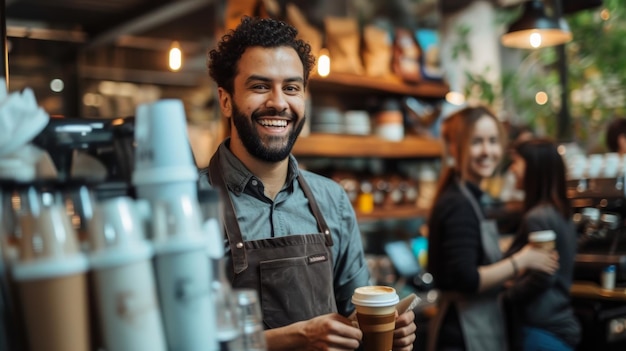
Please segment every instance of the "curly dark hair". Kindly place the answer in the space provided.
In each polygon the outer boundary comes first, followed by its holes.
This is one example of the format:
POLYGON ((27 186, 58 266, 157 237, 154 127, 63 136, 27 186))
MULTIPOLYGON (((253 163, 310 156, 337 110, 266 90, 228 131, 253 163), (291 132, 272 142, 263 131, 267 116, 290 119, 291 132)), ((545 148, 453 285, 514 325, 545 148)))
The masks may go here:
POLYGON ((307 84, 310 72, 315 62, 315 58, 311 53, 310 45, 297 37, 298 32, 294 27, 284 22, 273 19, 244 16, 236 29, 230 31, 222 37, 216 48, 210 51, 208 66, 210 76, 217 84, 232 95, 234 87, 234 79, 237 72, 237 65, 242 55, 247 48, 252 47, 274 48, 285 46, 291 47, 296 51, 302 62, 304 69, 304 84, 307 84))

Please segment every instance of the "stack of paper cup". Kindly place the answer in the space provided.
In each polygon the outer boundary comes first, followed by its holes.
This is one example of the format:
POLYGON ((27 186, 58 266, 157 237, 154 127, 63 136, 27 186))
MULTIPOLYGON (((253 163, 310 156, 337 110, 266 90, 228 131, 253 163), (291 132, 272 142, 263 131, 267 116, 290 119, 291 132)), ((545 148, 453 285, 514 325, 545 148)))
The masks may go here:
POLYGON ((79 251, 75 232, 63 206, 62 205, 44 206, 33 220, 31 230, 24 230, 19 261, 13 265, 13 277, 17 283, 27 332, 27 338, 31 351, 88 351, 90 347, 90 336, 86 273, 88 269, 88 259, 79 251))
POLYGON ((182 101, 174 99, 167 99, 148 104, 138 105, 136 112, 135 137, 136 146, 135 155, 135 166, 132 177, 132 183, 136 188, 138 197, 154 201, 164 200, 176 198, 183 194, 196 195, 197 168, 194 161, 187 131, 186 118, 182 101))
POLYGON ((128 351, 143 350, 166 351, 166 345, 151 259, 153 255, 152 249, 145 237, 142 220, 137 212, 134 201, 127 197, 118 197, 99 203, 96 207, 89 229, 92 251, 89 258, 94 272, 94 285, 98 308, 99 320, 106 350, 128 351))
POLYGON ((202 218, 196 196, 183 195, 174 200, 155 202, 152 208, 152 227, 158 289, 163 314, 168 350, 210 351, 217 350, 218 346, 215 323, 215 314, 210 287, 212 278, 211 265, 207 251, 207 238, 202 229, 202 218))

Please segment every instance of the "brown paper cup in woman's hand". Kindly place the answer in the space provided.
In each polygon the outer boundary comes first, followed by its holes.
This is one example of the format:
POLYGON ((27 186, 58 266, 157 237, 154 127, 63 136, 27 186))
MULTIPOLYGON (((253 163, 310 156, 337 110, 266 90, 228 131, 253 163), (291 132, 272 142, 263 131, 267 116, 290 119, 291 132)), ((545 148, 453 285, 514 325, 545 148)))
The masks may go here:
POLYGON ((393 332, 395 328, 396 308, 399 298, 394 288, 386 286, 366 286, 355 289, 352 299, 352 301, 356 308, 357 319, 359 326, 363 333, 363 346, 365 351, 388 351, 392 349, 393 341, 393 332))
POLYGON ((537 231, 529 233, 529 241, 534 247, 548 251, 555 249, 556 233, 552 230, 543 230, 541 231, 537 231))

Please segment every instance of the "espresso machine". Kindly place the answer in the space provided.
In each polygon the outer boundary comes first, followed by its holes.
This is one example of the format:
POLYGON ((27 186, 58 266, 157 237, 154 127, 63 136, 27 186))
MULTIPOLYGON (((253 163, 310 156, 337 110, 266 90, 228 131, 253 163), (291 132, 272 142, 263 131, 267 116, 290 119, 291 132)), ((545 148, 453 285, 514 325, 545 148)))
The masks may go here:
POLYGON ((582 327, 582 339, 578 350, 626 350, 626 231, 625 227, 626 209, 626 194, 624 173, 611 177, 584 177, 568 180, 568 196, 574 209, 573 218, 578 230, 578 250, 575 261, 574 276, 574 284, 571 291, 572 304, 582 327))
POLYGON ((75 184, 90 184, 98 198, 106 198, 127 195, 132 195, 132 190, 129 186, 134 162, 134 117, 127 117, 108 120, 73 118, 51 118, 48 124, 43 130, 33 141, 35 145, 47 151, 54 162, 58 174, 57 179, 58 183, 75 184), (91 162, 101 166, 92 168, 93 173, 83 171, 76 175, 77 160, 91 158, 91 162))
POLYGON ((600 282, 601 273, 605 267, 613 265, 616 269, 616 282, 618 286, 626 283, 626 232, 624 228, 624 219, 626 215, 626 201, 624 185, 624 175, 612 178, 580 179, 568 181, 568 195, 575 212, 573 218, 579 232, 578 247, 578 253, 576 258, 575 279, 600 282))

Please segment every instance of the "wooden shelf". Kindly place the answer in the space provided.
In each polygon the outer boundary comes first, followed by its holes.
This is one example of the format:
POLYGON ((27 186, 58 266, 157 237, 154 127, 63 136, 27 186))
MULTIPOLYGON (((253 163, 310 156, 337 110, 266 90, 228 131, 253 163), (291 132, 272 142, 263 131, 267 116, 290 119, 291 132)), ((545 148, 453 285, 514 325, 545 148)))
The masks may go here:
POLYGON ((611 290, 604 289, 597 284, 593 282, 579 281, 573 281, 570 291, 570 296, 578 298, 584 298, 598 300, 603 300, 626 301, 626 289, 623 287, 617 287, 614 289, 609 289, 611 290))
POLYGON ((448 86, 442 83, 429 81, 425 81, 415 84, 409 84, 405 83, 395 76, 379 78, 348 74, 334 73, 326 77, 321 77, 317 75, 311 75, 309 85, 311 91, 363 93, 375 93, 379 94, 383 93, 396 94, 426 98, 443 98, 449 90, 448 86))
POLYGON ((442 145, 440 141, 436 139, 423 137, 409 136, 405 137, 402 141, 395 142, 385 140, 373 135, 363 136, 328 134, 315 133, 305 137, 300 137, 297 141, 293 149, 293 154, 297 156, 314 157, 370 157, 393 158, 417 158, 440 157, 442 150, 442 145))
POLYGON ((392 220, 400 219, 423 218, 428 216, 429 210, 412 206, 401 206, 390 208, 377 208, 373 211, 369 213, 364 213, 356 210, 357 219, 360 221, 373 221, 389 219, 394 219, 392 220))

